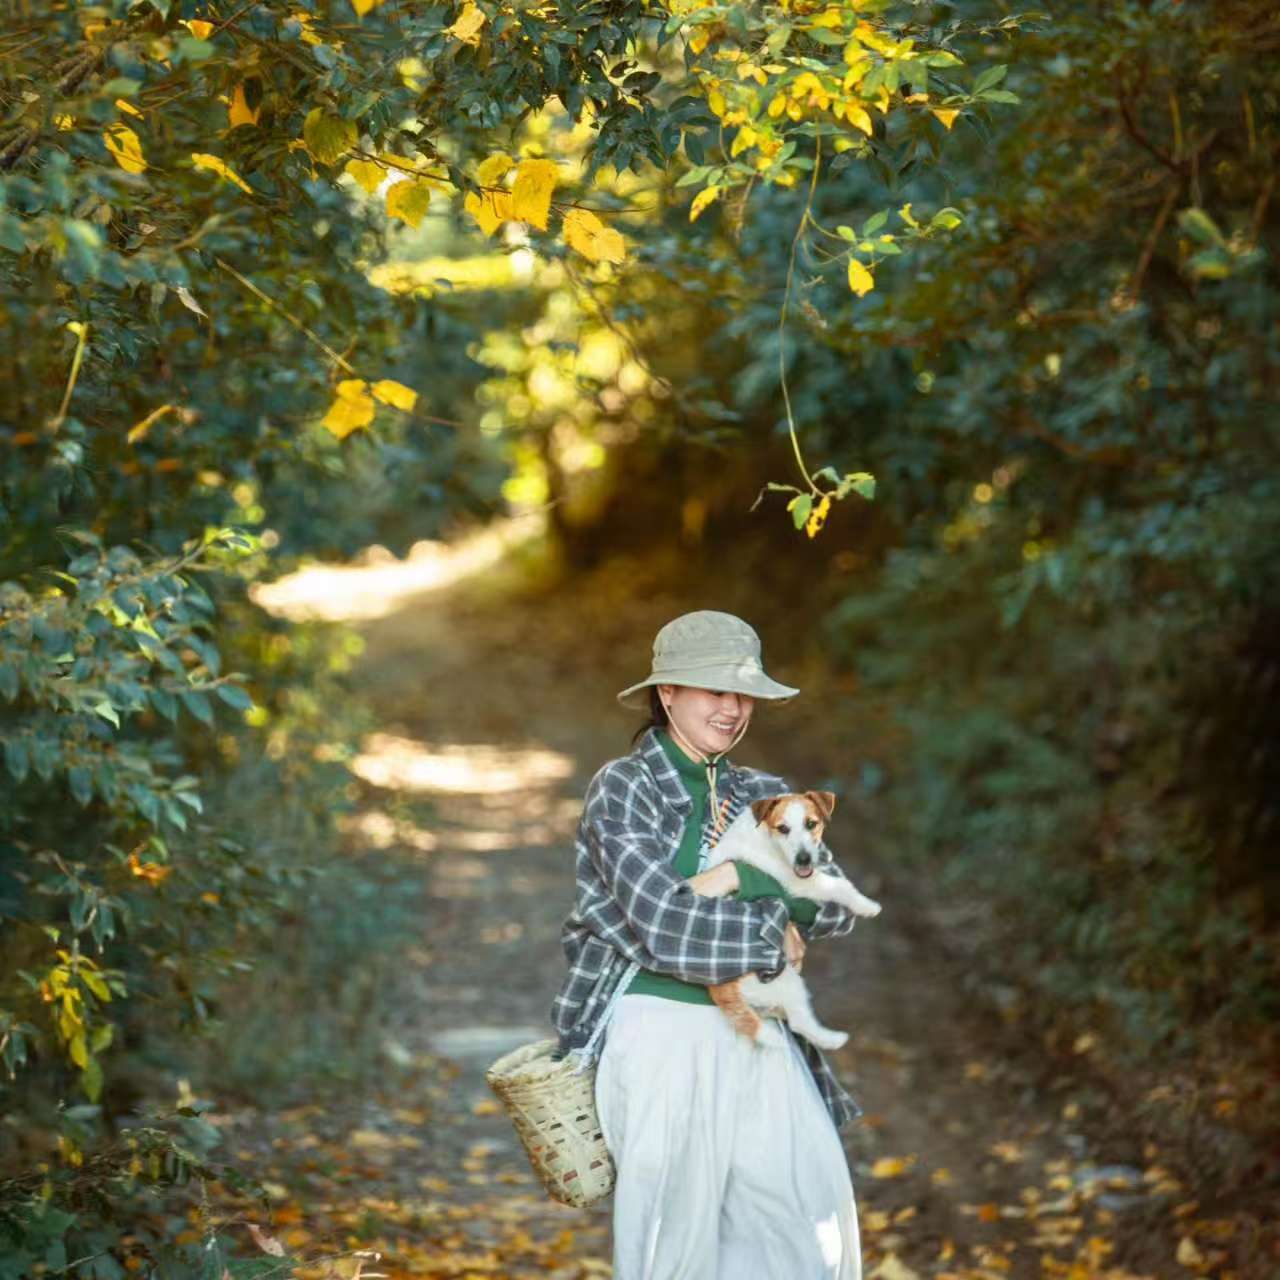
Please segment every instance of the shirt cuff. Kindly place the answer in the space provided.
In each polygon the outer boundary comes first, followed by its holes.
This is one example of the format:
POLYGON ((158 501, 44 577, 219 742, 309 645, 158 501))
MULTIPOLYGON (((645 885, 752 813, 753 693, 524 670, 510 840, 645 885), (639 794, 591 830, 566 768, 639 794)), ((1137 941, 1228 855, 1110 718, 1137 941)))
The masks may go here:
POLYGON ((780 968, 785 960, 785 930, 790 918, 786 904, 780 899, 760 899, 757 904, 762 910, 764 918, 761 933, 762 944, 767 951, 757 966, 758 969, 771 971, 780 968))

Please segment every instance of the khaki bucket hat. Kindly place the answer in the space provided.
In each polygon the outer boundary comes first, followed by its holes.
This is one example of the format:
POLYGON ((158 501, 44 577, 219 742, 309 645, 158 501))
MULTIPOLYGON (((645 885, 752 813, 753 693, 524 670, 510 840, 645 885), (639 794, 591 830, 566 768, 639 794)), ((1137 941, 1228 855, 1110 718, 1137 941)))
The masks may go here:
POLYGON ((705 610, 684 614, 663 625, 654 640, 652 670, 646 679, 618 693, 617 700, 626 707, 644 707, 643 691, 654 685, 667 684, 738 693, 761 699, 784 700, 796 696, 801 691, 773 680, 764 671, 761 658, 761 642, 755 630, 740 618, 723 612, 705 610))

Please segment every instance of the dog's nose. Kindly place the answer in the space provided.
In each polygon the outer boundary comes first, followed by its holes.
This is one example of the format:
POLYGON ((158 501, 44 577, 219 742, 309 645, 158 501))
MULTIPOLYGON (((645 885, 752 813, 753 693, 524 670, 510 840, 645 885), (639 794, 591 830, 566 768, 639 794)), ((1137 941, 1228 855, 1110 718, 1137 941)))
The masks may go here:
POLYGON ((812 857, 810 853, 806 851, 802 851, 797 854, 795 861, 795 865, 800 866, 809 866, 812 862, 812 857))

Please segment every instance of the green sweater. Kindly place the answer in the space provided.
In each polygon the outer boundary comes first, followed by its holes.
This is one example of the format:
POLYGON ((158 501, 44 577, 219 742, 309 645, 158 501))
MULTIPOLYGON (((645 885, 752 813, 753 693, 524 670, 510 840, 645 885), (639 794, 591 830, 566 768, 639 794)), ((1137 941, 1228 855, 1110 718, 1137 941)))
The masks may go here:
MULTIPOLYGON (((704 764, 691 760, 666 732, 659 734, 661 744, 694 802, 673 864, 676 871, 686 879, 697 874, 703 822, 709 808, 710 789, 704 764)), ((791 919, 804 926, 813 925, 818 911, 818 903, 791 897, 774 877, 746 863, 737 863, 740 886, 735 897, 744 901, 770 897, 782 898, 787 904, 791 919)), ((642 969, 633 977, 626 994, 652 995, 688 1003, 713 1004, 706 986, 642 969)))

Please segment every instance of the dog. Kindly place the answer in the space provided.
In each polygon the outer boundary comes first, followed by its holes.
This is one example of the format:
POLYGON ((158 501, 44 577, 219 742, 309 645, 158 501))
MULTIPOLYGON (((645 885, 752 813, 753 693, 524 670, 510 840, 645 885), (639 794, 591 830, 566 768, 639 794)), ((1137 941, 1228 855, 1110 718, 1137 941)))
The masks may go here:
MULTIPOLYGON (((808 791, 802 794, 788 793, 755 801, 730 824, 712 850, 707 869, 724 861, 743 861, 775 877, 791 896, 843 905, 860 917, 875 917, 881 910, 880 904, 864 895, 837 870, 823 870, 834 861, 823 840, 824 827, 834 810, 835 796, 829 792, 808 791)), ((777 977, 767 982, 752 974, 707 989, 738 1031, 762 1046, 779 1047, 785 1043, 782 1031, 762 1020, 759 1011, 782 1013, 792 1030, 822 1050, 836 1050, 846 1043, 849 1035, 825 1027, 817 1018, 798 965, 787 963, 777 977)))

